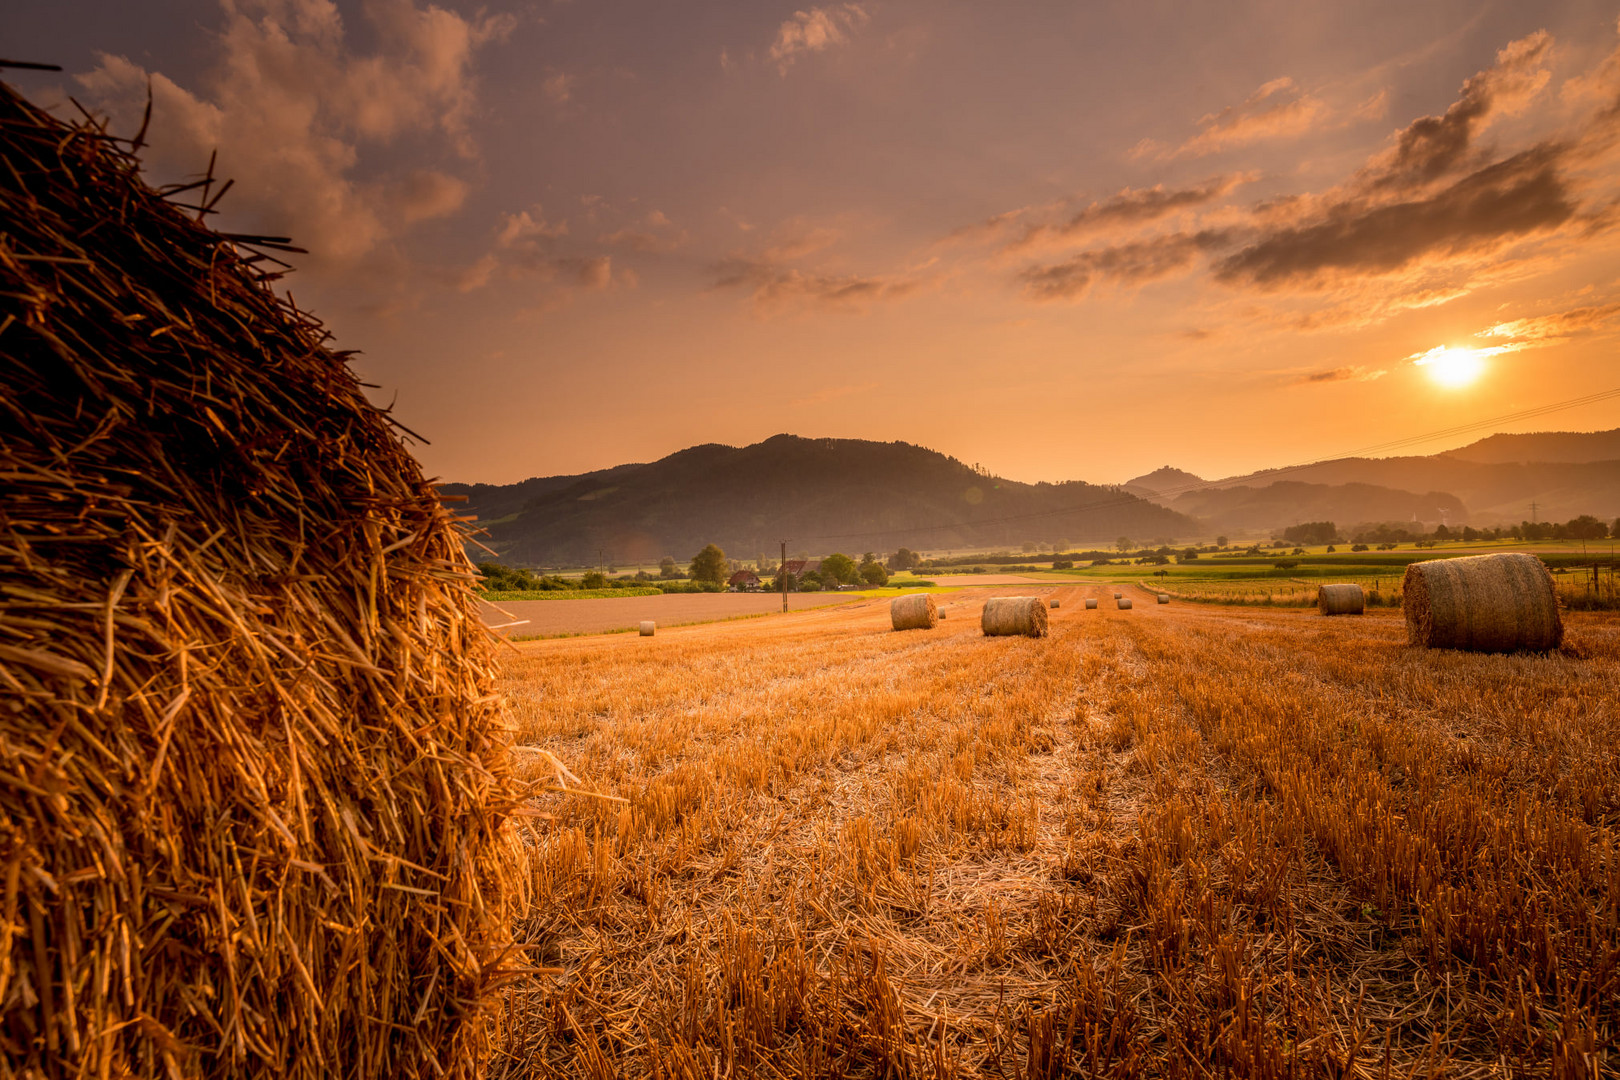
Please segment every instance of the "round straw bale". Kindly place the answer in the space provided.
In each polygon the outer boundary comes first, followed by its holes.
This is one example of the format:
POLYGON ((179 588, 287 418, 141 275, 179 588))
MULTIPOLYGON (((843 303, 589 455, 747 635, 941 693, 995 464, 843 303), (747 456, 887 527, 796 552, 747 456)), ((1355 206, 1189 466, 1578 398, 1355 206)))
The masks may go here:
POLYGON ((1365 606, 1365 595, 1361 585, 1353 583, 1324 584, 1318 590, 1317 605, 1320 613, 1324 615, 1363 614, 1365 606))
POLYGON ((1118 610, 1131 610, 1133 605, 1131 598, 1118 598, 1116 604, 1118 610))
POLYGON ((931 629, 936 625, 940 615, 935 599, 932 594, 921 593, 901 596, 891 601, 891 622, 894 630, 931 629))
POLYGON ((654 636, 656 631, 656 624, 655 620, 642 620, 639 624, 639 636, 654 636))
POLYGON ((512 775, 491 635, 479 621, 463 530, 318 323, 275 296, 271 266, 145 186, 134 153, 93 124, 66 125, 0 84, 0 327, 5 327, 0 420, 0 688, 0 1075, 474 1078, 483 1074, 495 1025, 492 1008, 515 958, 511 926, 523 889, 513 817, 522 792, 512 775))
POLYGON ((939 620, 943 620, 947 618, 947 610, 943 607, 939 607, 937 611, 937 616, 939 620))
POLYGON ((1098 609, 1098 600, 1095 598, 1086 598, 1084 602, 1085 609, 1098 609))
POLYGON ((1170 596, 1165 593, 1159 593, 1157 596, 1157 603, 1162 604, 1166 604, 1170 603, 1170 596))
POLYGON ((1049 605, 1051 609, 1060 609, 1060 601, 1055 598, 1050 600, 1049 605))
POLYGON ((1559 647, 1563 629, 1553 581, 1544 564, 1535 556, 1522 553, 1496 554, 1410 563, 1402 584, 1402 603, 1411 644, 1428 647, 1490 652, 1545 651, 1559 647))
POLYGON ((994 597, 985 602, 981 625, 983 633, 987 636, 1021 635, 1035 637, 1045 637, 1048 631, 1049 621, 1046 606, 1036 597, 994 597))
POLYGON ((1113 597, 1117 600, 1121 598, 1123 594, 1118 591, 1113 592, 1113 597))

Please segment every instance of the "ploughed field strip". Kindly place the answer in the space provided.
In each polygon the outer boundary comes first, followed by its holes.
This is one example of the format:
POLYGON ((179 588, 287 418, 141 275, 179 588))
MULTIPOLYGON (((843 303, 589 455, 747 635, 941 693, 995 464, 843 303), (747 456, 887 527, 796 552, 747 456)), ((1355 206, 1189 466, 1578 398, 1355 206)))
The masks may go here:
POLYGON ((975 599, 945 597, 951 617, 929 630, 891 632, 887 603, 867 603, 781 620, 693 628, 677 636, 531 643, 508 665, 507 684, 532 776, 549 775, 540 748, 554 752, 595 791, 629 800, 553 797, 530 827, 533 913, 517 930, 542 973, 517 984, 496 1073, 569 1076, 1058 1075, 1613 1075, 1620 1013, 1620 763, 1620 620, 1575 614, 1562 653, 1481 656, 1409 648, 1398 612, 1331 620, 1308 612, 1151 605, 1117 611, 1107 585, 1026 591, 1059 600, 1046 638, 981 636, 975 599))

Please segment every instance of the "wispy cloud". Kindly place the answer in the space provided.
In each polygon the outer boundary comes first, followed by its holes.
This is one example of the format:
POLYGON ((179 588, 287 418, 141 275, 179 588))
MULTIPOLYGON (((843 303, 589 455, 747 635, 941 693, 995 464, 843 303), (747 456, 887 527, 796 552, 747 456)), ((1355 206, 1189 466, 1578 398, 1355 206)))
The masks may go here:
POLYGON ((1060 262, 1027 268, 1018 275, 1026 297, 1037 301, 1072 300, 1086 295, 1095 284, 1139 285, 1185 270, 1203 253, 1223 243, 1226 235, 1217 229, 1193 233, 1177 233, 1086 251, 1060 262))
POLYGON ((528 280, 553 289, 547 303, 557 298, 556 294, 580 290, 601 290, 619 281, 631 285, 633 278, 622 273, 615 273, 611 255, 563 250, 559 243, 570 233, 567 220, 550 222, 538 205, 527 210, 503 215, 491 249, 462 273, 457 286, 464 292, 480 289, 497 280, 528 280))
POLYGON ((1292 380, 1295 384, 1304 385, 1345 382, 1367 382, 1374 381, 1388 374, 1387 369, 1372 369, 1359 365, 1355 365, 1304 374, 1292 380))
POLYGON ((1169 160, 1181 157, 1200 157, 1265 140, 1301 135, 1319 126, 1331 112, 1328 105, 1316 96, 1300 91, 1292 78, 1282 77, 1265 83, 1243 102, 1206 115, 1199 120, 1200 132, 1173 148, 1146 138, 1131 150, 1131 157, 1139 159, 1169 160))
POLYGON ((729 259, 715 265, 713 287, 717 289, 742 289, 749 293, 757 309, 767 311, 805 303, 827 309, 857 311, 875 302, 902 299, 918 290, 920 281, 913 275, 862 275, 797 269, 763 260, 729 259))
POLYGON ((1620 325, 1620 302, 1580 307, 1546 315, 1526 317, 1499 323, 1477 333, 1477 337, 1502 338, 1525 342, 1545 342, 1564 339, 1587 333, 1594 333, 1620 325))
POLYGON ((783 76, 800 57, 846 43, 853 32, 866 24, 871 17, 861 5, 854 3, 844 4, 798 11, 780 25, 768 55, 783 76))
POLYGON ((601 236, 599 241, 611 246, 624 247, 640 253, 667 253, 677 250, 686 244, 690 238, 688 231, 677 227, 664 213, 655 210, 649 213, 640 221, 601 236))
POLYGON ((1008 252, 1015 252, 1054 242, 1070 242, 1116 227, 1147 225, 1182 211, 1203 207, 1224 197, 1241 184, 1254 178, 1252 174, 1232 174, 1213 178, 1185 188, 1167 189, 1161 184, 1148 188, 1125 188, 1114 196, 1093 202, 1059 223, 1026 223, 1021 234, 1005 245, 1008 252))

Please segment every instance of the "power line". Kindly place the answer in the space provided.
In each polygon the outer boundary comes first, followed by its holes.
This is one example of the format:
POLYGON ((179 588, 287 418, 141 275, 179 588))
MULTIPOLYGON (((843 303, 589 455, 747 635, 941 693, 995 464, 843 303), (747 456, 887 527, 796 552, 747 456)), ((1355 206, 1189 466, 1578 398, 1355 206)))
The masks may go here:
MULTIPOLYGON (((1256 478, 1281 476, 1328 462, 1409 447, 1508 423, 1515 422, 1620 397, 1620 387, 1405 438, 1381 443, 1253 474, 1256 478)), ((859 532, 803 537, 808 540, 849 540, 906 533, 925 533, 1034 520, 1133 505, 1141 500, 1134 494, 1056 509, 934 525, 897 527, 859 532)), ((1198 483, 1165 489, 1157 493, 1161 498, 1216 488, 1224 481, 1203 481, 1198 483)))

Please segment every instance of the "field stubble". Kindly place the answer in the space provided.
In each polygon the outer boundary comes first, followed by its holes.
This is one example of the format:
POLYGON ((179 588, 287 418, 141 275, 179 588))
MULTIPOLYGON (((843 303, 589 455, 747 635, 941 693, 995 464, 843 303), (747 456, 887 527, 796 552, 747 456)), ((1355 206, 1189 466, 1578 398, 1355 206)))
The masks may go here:
POLYGON ((886 604, 871 603, 669 637, 529 644, 507 673, 525 744, 555 752, 594 788, 629 801, 554 797, 531 830, 534 908, 519 935, 544 973, 513 987, 501 1071, 538 1076, 1213 1076, 1614 1076, 1620 993, 1620 624, 1610 616, 1574 615, 1566 650, 1549 656, 1479 656, 1408 649, 1397 612, 1333 621, 1298 612, 1182 607, 1087 611, 1076 601, 1107 586, 1046 590, 1064 600, 1047 639, 984 639, 970 616, 925 632, 889 633, 886 604))

